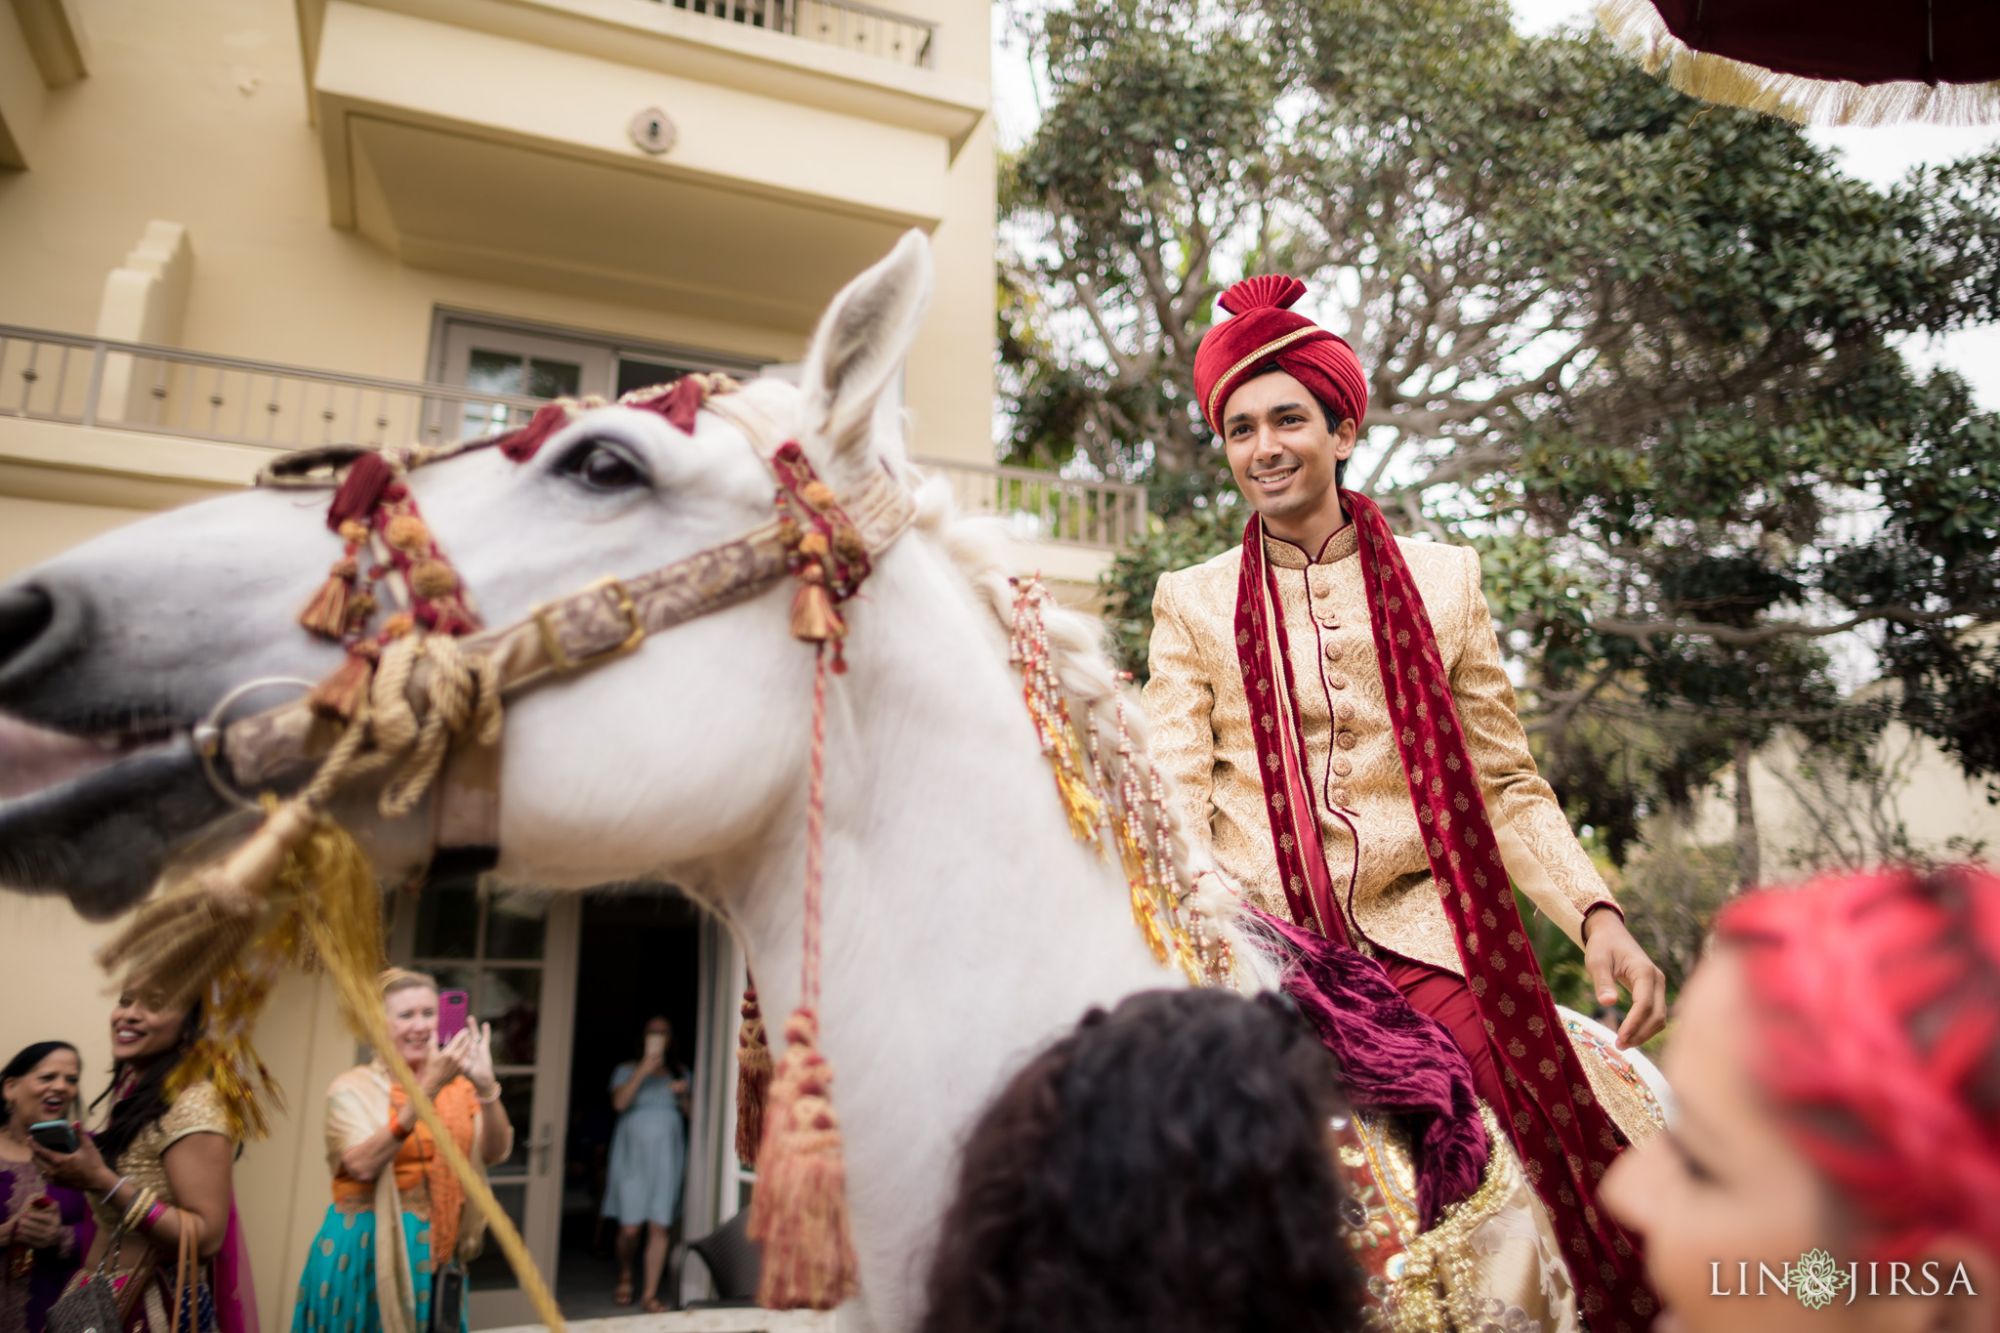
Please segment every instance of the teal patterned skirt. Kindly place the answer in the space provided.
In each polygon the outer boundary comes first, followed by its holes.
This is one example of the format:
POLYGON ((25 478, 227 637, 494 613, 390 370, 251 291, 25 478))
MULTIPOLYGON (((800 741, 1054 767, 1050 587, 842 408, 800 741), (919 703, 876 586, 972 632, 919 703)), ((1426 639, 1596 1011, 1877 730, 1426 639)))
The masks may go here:
MULTIPOLYGON (((346 1211, 331 1205, 303 1268, 292 1321, 292 1333, 380 1333, 381 1324, 376 1295, 375 1260, 376 1218, 372 1209, 346 1211)), ((429 1329, 432 1270, 428 1222, 415 1212, 402 1213, 402 1242, 408 1254, 414 1287, 416 1328, 429 1329)), ((469 1314, 461 1312, 460 1333, 469 1330, 469 1314)))

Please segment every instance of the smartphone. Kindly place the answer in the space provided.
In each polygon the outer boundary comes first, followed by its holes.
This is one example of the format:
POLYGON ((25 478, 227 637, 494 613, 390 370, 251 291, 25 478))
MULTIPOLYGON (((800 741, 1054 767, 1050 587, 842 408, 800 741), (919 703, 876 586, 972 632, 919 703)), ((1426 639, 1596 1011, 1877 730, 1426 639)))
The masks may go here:
POLYGON ((462 990, 446 990, 439 993, 439 1013, 436 1037, 437 1043, 441 1047, 449 1043, 467 1025, 469 1013, 469 993, 462 990))
POLYGON ((644 1054, 647 1058, 658 1060, 664 1057, 666 1046, 666 1033, 645 1033, 644 1038, 644 1054))
POLYGON ((74 1125, 66 1119, 34 1123, 30 1126, 29 1135, 33 1141, 52 1151, 65 1154, 76 1152, 80 1145, 74 1125))

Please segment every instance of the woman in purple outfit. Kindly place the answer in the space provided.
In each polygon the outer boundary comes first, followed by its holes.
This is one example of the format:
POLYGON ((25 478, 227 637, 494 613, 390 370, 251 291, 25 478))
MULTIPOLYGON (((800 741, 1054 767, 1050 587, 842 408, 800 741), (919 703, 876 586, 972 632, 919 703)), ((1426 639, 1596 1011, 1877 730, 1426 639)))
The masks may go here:
POLYGON ((81 1073, 80 1057, 73 1045, 52 1041, 30 1045, 15 1056, 0 1073, 0 1096, 4 1096, 6 1121, 0 1132, 0 1248, 0 1333, 42 1333, 49 1310, 87 1252, 94 1230, 83 1194, 45 1179, 32 1154, 28 1127, 39 1122, 72 1120, 81 1073))

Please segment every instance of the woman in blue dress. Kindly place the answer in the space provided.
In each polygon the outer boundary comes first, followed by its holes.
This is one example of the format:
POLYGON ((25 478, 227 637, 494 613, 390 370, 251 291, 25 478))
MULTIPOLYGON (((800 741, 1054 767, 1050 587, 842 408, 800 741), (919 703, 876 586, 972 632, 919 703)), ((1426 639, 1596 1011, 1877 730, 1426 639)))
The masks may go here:
POLYGON ((642 1226, 647 1231, 643 1269, 643 1299, 645 1311, 658 1314, 668 1308, 657 1294, 669 1247, 669 1233, 678 1216, 686 1155, 684 1109, 689 1085, 684 1071, 668 1063, 672 1026, 664 1016, 648 1020, 640 1059, 619 1064, 610 1083, 612 1102, 619 1116, 612 1143, 602 1215, 620 1223, 617 1247, 619 1277, 614 1299, 621 1305, 631 1305, 634 1296, 633 1265, 642 1226))

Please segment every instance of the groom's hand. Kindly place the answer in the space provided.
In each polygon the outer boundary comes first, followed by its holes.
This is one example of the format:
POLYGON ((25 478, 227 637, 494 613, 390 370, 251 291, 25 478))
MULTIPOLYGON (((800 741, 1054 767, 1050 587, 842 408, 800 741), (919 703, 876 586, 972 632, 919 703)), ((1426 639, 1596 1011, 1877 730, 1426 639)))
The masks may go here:
POLYGON ((1652 962, 1615 911, 1605 910, 1591 913, 1586 921, 1585 968, 1600 1004, 1617 1004, 1620 986, 1630 995, 1632 1001, 1618 1033, 1618 1045, 1622 1050, 1639 1046, 1663 1029, 1666 1018, 1666 984, 1663 972, 1652 962))

